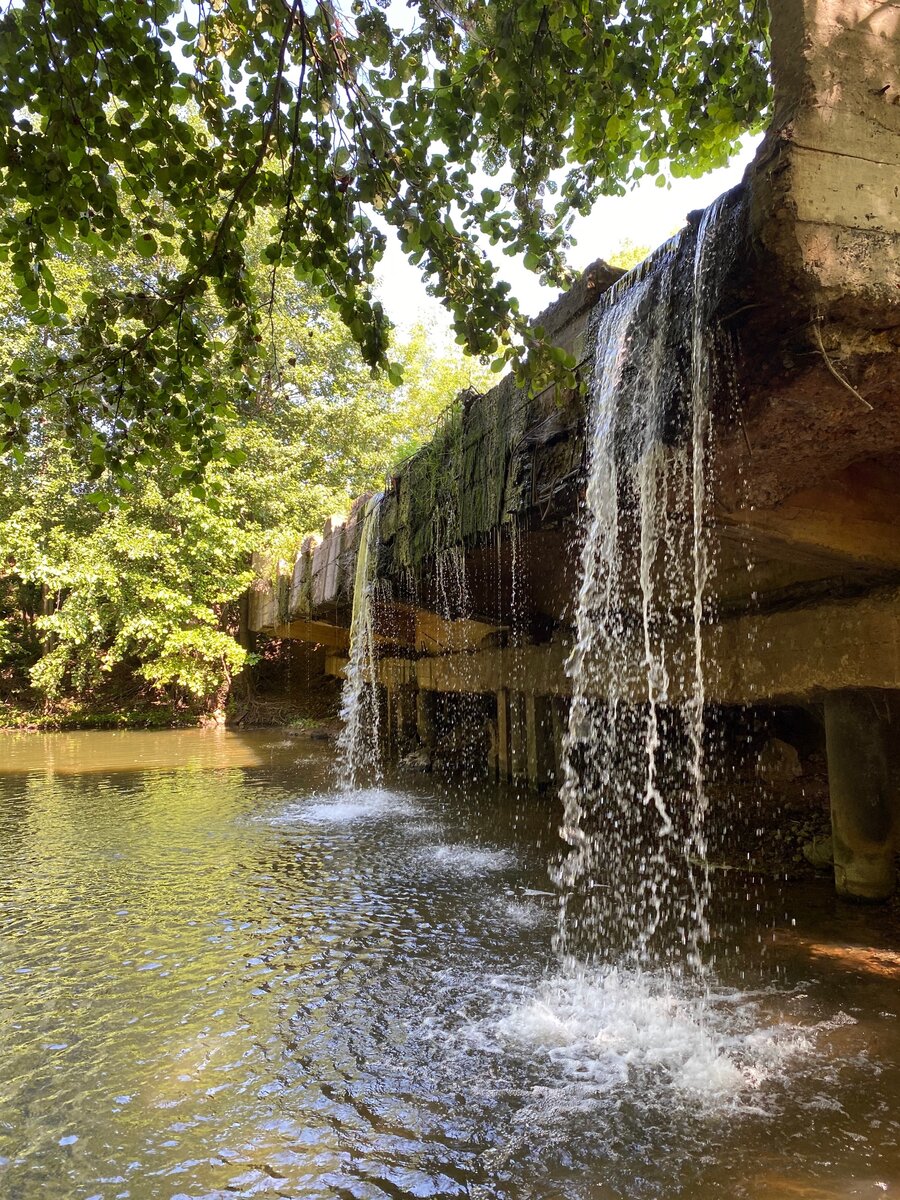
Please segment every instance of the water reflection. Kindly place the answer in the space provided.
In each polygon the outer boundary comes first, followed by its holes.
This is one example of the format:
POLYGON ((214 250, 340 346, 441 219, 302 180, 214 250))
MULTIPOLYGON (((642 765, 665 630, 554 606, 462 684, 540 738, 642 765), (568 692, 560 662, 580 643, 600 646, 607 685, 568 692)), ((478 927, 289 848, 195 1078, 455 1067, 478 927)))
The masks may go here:
POLYGON ((261 766, 286 760, 299 747, 310 743, 289 733, 274 737, 270 735, 238 734, 220 729, 165 731, 105 731, 42 733, 5 733, 0 744, 0 775, 33 772, 52 774, 129 773, 162 770, 204 770, 261 766))
POLYGON ((900 1187, 897 942, 871 914, 841 911, 824 887, 799 901, 757 888, 722 898, 745 915, 740 953, 724 953, 711 1003, 649 976, 557 975, 549 949, 554 907, 546 876, 557 816, 540 802, 412 788, 332 794, 327 751, 274 734, 66 735, 44 771, 44 738, 26 739, 6 761, 0 788, 0 1007, 0 1193, 5 1197, 407 1197, 754 1197, 882 1195, 900 1187))

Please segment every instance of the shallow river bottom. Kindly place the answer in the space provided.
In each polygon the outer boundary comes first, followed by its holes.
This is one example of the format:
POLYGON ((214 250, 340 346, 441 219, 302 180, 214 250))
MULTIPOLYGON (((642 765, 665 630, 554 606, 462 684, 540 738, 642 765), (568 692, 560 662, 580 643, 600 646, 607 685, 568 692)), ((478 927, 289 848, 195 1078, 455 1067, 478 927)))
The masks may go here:
POLYGON ((190 732, 6 737, 0 745, 0 1195, 6 1200, 278 1196, 297 1198, 465 1197, 594 1200, 654 1197, 840 1198, 900 1195, 900 935, 884 914, 841 905, 827 884, 780 889, 734 876, 716 901, 727 929, 707 995, 651 974, 559 969, 551 948, 556 908, 546 868, 557 851, 555 803, 495 788, 472 790, 418 780, 350 794, 334 792, 329 749, 272 733, 190 732))

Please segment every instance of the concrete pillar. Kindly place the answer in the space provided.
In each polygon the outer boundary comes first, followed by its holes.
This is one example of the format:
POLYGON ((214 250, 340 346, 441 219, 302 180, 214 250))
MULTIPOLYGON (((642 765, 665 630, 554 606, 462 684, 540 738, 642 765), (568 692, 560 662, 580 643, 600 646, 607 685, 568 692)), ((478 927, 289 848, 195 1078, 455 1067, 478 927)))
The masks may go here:
POLYGON ((486 757, 487 776, 489 780, 496 780, 498 776, 498 734, 497 721, 494 719, 489 719, 486 723, 488 742, 486 757))
POLYGON ((497 723, 497 747, 496 754, 498 779, 507 780, 511 779, 510 760, 509 710, 509 694, 506 688, 496 691, 497 723))
POLYGON ((510 775, 513 780, 525 780, 528 775, 526 736, 525 697, 522 692, 512 691, 509 694, 509 763, 510 775))
POLYGON ((894 863, 900 753, 900 706, 895 693, 867 691, 842 691, 827 694, 824 707, 836 887, 839 895, 860 900, 883 900, 891 894, 894 884, 894 863))
POLYGON ((394 728, 394 704, 393 689, 385 686, 375 685, 373 703, 377 706, 378 720, 379 740, 381 751, 385 756, 391 755, 395 747, 394 728))
POLYGON ((396 747, 395 727, 396 713, 396 702, 394 689, 386 685, 382 690, 384 698, 381 710, 382 715, 381 728, 381 740, 383 749, 386 755, 390 755, 396 747))
POLYGON ((525 699, 526 750, 528 781, 535 787, 545 787, 553 781, 555 770, 551 697, 527 694, 525 699))
POLYGON ((563 776, 564 758, 564 741, 568 725, 568 702, 565 697, 555 696, 551 698, 551 715, 553 736, 554 774, 556 781, 561 781, 563 776))
POLYGON ((420 690, 416 693, 416 726, 418 738, 421 745, 428 749, 433 749, 435 738, 435 724, 436 694, 430 691, 420 690))
POLYGON ((395 727, 397 750, 402 754, 407 752, 416 739, 417 735, 417 698, 418 694, 414 688, 407 686, 401 686, 394 691, 395 727))

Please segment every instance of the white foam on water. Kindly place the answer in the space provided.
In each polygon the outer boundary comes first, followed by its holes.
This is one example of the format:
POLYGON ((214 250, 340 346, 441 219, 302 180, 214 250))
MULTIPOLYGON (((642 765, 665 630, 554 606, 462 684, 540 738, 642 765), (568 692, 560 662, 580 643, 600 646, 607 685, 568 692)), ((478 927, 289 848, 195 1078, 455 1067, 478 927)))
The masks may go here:
POLYGON ((496 1031, 502 1041, 546 1058, 549 1090, 568 1107, 610 1099, 612 1093, 645 1097, 650 1103, 678 1097, 702 1108, 757 1109, 762 1085, 783 1077, 790 1063, 814 1053, 817 1027, 802 1027, 767 1018, 760 996, 737 992, 694 993, 661 976, 608 969, 558 976, 544 982, 534 994, 522 998, 497 1021, 496 1031))
POLYGON ((281 825, 306 824, 341 825, 410 815, 416 810, 410 798, 384 789, 373 788, 349 792, 339 792, 313 797, 308 800, 294 804, 277 816, 269 819, 271 823, 281 825))
POLYGON ((429 861, 443 870, 465 876, 476 876, 509 869, 515 865, 515 858, 510 851, 462 844, 448 844, 429 846, 425 852, 429 861))
POLYGON ((509 900, 500 906, 498 915, 505 921, 519 928, 533 928, 547 922, 551 915, 546 908, 533 901, 517 900, 509 900))
POLYGON ((441 833, 442 829, 440 822, 431 820, 414 820, 405 825, 404 830, 407 835, 411 837, 424 837, 433 838, 441 833))

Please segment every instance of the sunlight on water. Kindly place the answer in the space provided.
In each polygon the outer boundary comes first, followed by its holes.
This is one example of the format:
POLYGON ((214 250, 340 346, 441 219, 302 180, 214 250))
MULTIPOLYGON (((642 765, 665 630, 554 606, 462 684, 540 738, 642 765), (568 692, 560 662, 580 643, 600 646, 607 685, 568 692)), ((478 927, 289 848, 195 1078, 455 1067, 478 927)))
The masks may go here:
MULTIPOLYGON (((705 994, 687 980, 608 969, 562 971, 549 951, 555 898, 548 893, 546 859, 557 814, 501 790, 417 784, 336 793, 327 748, 298 768, 296 748, 260 733, 225 736, 218 764, 197 771, 191 742, 174 736, 167 770, 160 742, 151 769, 93 771, 96 760, 141 754, 142 742, 84 735, 85 773, 8 772, 0 781, 0 1007, 0 1194, 18 1199, 288 1196, 313 1200, 479 1197, 492 1200, 777 1200, 796 1195, 838 1200, 900 1188, 900 1014, 896 947, 874 944, 866 913, 845 914, 826 890, 789 920, 784 897, 736 897, 746 930, 735 968, 705 994)), ((65 751, 77 766, 79 739, 65 751)))

